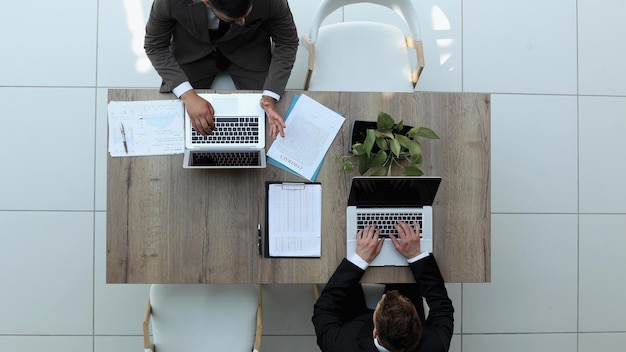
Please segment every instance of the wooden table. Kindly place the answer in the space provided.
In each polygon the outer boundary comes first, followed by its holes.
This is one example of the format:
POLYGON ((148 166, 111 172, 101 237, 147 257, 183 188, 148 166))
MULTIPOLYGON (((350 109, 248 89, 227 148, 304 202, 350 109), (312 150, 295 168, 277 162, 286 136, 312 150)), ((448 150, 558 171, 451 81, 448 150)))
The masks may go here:
MULTIPOLYGON (((452 93, 395 93, 303 92, 309 96, 346 117, 343 127, 329 150, 316 181, 321 182, 323 190, 322 239, 322 258, 261 258, 257 252, 257 223, 265 224, 265 181, 300 181, 304 180, 271 165, 264 169, 236 170, 191 170, 182 168, 182 155, 108 158, 107 217, 107 283, 321 283, 327 281, 345 254, 345 210, 351 178, 358 173, 345 173, 333 159, 347 153, 352 120, 375 120, 379 111, 384 111, 408 125, 430 127, 440 135, 440 140, 420 140, 424 151, 424 174, 443 177, 434 205, 434 252, 446 282, 490 282, 490 96, 486 94, 452 93)), ((407 268, 374 267, 367 270, 362 282, 413 282, 407 268)), ((109 93, 109 101, 172 99, 172 94, 162 94, 152 89, 111 89, 109 93)), ((284 114, 293 96, 302 91, 287 91, 278 105, 279 111, 284 114)), ((266 147, 272 144, 268 137, 266 147)))

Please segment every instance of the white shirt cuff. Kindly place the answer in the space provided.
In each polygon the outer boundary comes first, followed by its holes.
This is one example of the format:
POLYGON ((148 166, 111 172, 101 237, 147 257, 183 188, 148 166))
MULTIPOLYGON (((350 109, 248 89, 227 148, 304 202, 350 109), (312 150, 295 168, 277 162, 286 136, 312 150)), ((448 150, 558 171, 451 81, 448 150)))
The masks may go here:
POLYGON ((425 252, 422 252, 416 256, 412 258, 408 259, 407 260, 408 263, 413 263, 430 255, 429 254, 427 251, 423 251, 425 252))
POLYGON ((173 94, 175 94, 178 98, 186 92, 193 89, 193 88, 189 82, 187 80, 176 87, 172 90, 173 94))
POLYGON ((352 254, 350 258, 347 258, 348 260, 349 261, 355 265, 363 270, 366 270, 370 264, 365 261, 365 260, 361 258, 358 254, 354 253, 355 254, 352 254))
POLYGON ((281 96, 273 92, 268 90, 264 90, 262 93, 262 95, 268 96, 273 98, 277 100, 275 101, 279 101, 281 96))

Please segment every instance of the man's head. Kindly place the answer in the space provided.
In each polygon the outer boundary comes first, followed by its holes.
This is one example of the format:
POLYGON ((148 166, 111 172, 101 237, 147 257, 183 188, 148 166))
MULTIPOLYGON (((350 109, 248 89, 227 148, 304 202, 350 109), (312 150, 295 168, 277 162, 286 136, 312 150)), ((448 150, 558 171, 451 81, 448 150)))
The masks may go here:
POLYGON ((236 23, 240 20, 245 18, 250 12, 252 8, 253 4, 253 0, 202 0, 209 6, 210 6, 217 17, 226 22, 232 22, 236 23))
POLYGON ((422 330, 421 321, 418 315, 415 307, 410 300, 393 290, 386 293, 377 304, 373 317, 374 323, 374 329, 373 334, 380 345, 393 352, 405 352, 412 351, 416 349, 420 339, 422 330))

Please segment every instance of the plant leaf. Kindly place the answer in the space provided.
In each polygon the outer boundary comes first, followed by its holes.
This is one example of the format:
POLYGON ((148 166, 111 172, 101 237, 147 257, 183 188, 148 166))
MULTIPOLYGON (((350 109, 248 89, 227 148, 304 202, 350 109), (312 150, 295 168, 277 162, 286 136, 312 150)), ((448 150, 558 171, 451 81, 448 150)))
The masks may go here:
POLYGON ((402 120, 400 121, 396 124, 393 126, 393 130, 396 132, 401 132, 404 127, 403 122, 402 120))
POLYGON ((439 137, 432 129, 424 127, 416 127, 411 129, 407 135, 412 136, 422 137, 430 139, 439 139, 439 137))
POLYGON ((403 135, 397 134, 395 136, 400 145, 405 148, 408 149, 411 142, 414 142, 407 137, 403 135))
POLYGON ((372 176, 385 176, 386 172, 386 168, 385 167, 381 167, 379 168, 370 175, 372 176))
POLYGON ((406 149, 400 153, 399 158, 410 158, 410 153, 406 149))
POLYGON ((419 155, 412 157, 414 156, 410 156, 410 165, 421 165, 421 164, 423 160, 423 155, 420 153, 419 155))
POLYGON ((400 157, 401 150, 401 146, 398 140, 396 139, 394 139, 390 141, 390 148, 392 152, 396 157, 400 157))
POLYGON ((366 154, 364 154, 360 156, 359 161, 359 171, 360 175, 364 175, 370 167, 370 159, 368 155, 366 154))
POLYGON ((371 154, 372 149, 376 138, 374 129, 367 129, 366 133, 366 137, 364 143, 364 150, 365 154, 369 157, 371 154))
POLYGON ((361 143, 354 143, 352 147, 352 154, 355 156, 357 156, 365 154, 365 146, 361 143))
POLYGON ((384 138, 376 138, 376 144, 379 148, 381 150, 385 150, 385 151, 389 149, 389 146, 387 140, 384 138))
POLYGON ((410 141, 408 147, 411 157, 411 159, 415 160, 419 159, 421 163, 422 157, 422 153, 420 145, 415 141, 410 141))
POLYGON ((390 131, 393 127, 394 125, 394 121, 392 117, 388 114, 384 112, 379 112, 377 120, 377 129, 381 131, 390 131))
POLYGON ((375 130, 375 134, 377 138, 385 138, 392 139, 394 138, 394 134, 389 130, 390 131, 383 131, 375 130))
POLYGON ((423 173, 418 167, 414 166, 406 166, 405 168, 404 166, 403 172, 405 176, 422 176, 423 174, 423 173))
POLYGON ((372 159, 371 159, 369 163, 370 167, 375 167, 384 165, 386 160, 387 160, 388 155, 385 151, 381 151, 372 159))
POLYGON ((352 162, 348 160, 343 163, 342 166, 343 171, 350 172, 354 170, 354 166, 352 162))

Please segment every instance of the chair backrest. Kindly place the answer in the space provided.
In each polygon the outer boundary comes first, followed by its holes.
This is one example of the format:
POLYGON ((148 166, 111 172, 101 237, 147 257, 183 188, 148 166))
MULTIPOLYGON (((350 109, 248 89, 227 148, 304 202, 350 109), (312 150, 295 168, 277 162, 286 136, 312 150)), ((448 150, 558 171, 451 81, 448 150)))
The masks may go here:
POLYGON ((402 18, 409 28, 414 40, 419 41, 421 40, 420 22, 415 8, 410 0, 322 0, 314 16, 310 28, 308 37, 312 44, 316 42, 318 33, 321 25, 325 18, 333 12, 340 8, 351 4, 364 3, 368 3, 375 4, 387 7, 393 10, 402 18))
POLYGON ((257 327, 257 309, 259 301, 259 292, 256 285, 238 284, 154 284, 150 290, 151 320, 154 345, 159 352, 182 351, 218 351, 247 352, 252 351, 257 327))
POLYGON ((322 0, 312 20, 308 36, 302 37, 302 43, 309 51, 309 60, 305 89, 320 90, 333 90, 332 86, 337 86, 339 90, 372 91, 413 91, 424 66, 424 59, 419 20, 416 10, 410 0, 322 0), (401 17, 411 31, 411 36, 407 36, 398 28, 388 24, 372 22, 344 22, 330 25, 320 26, 325 18, 339 8, 356 3, 369 3, 388 7, 401 17), (407 47, 416 50, 416 67, 411 69, 407 47), (348 50, 355 55, 351 58, 341 58, 338 53, 348 50), (359 41, 364 43, 365 49, 359 49, 359 41), (379 90, 376 82, 384 82, 379 90), (333 52, 334 58, 326 59, 333 52), (317 77, 312 77, 315 69, 317 77), (347 89, 354 86, 357 89, 347 89), (335 65, 336 69, 329 67, 335 65))
POLYGON ((216 90, 236 90, 236 87, 230 75, 225 73, 218 73, 212 83, 211 88, 211 89, 216 90))

